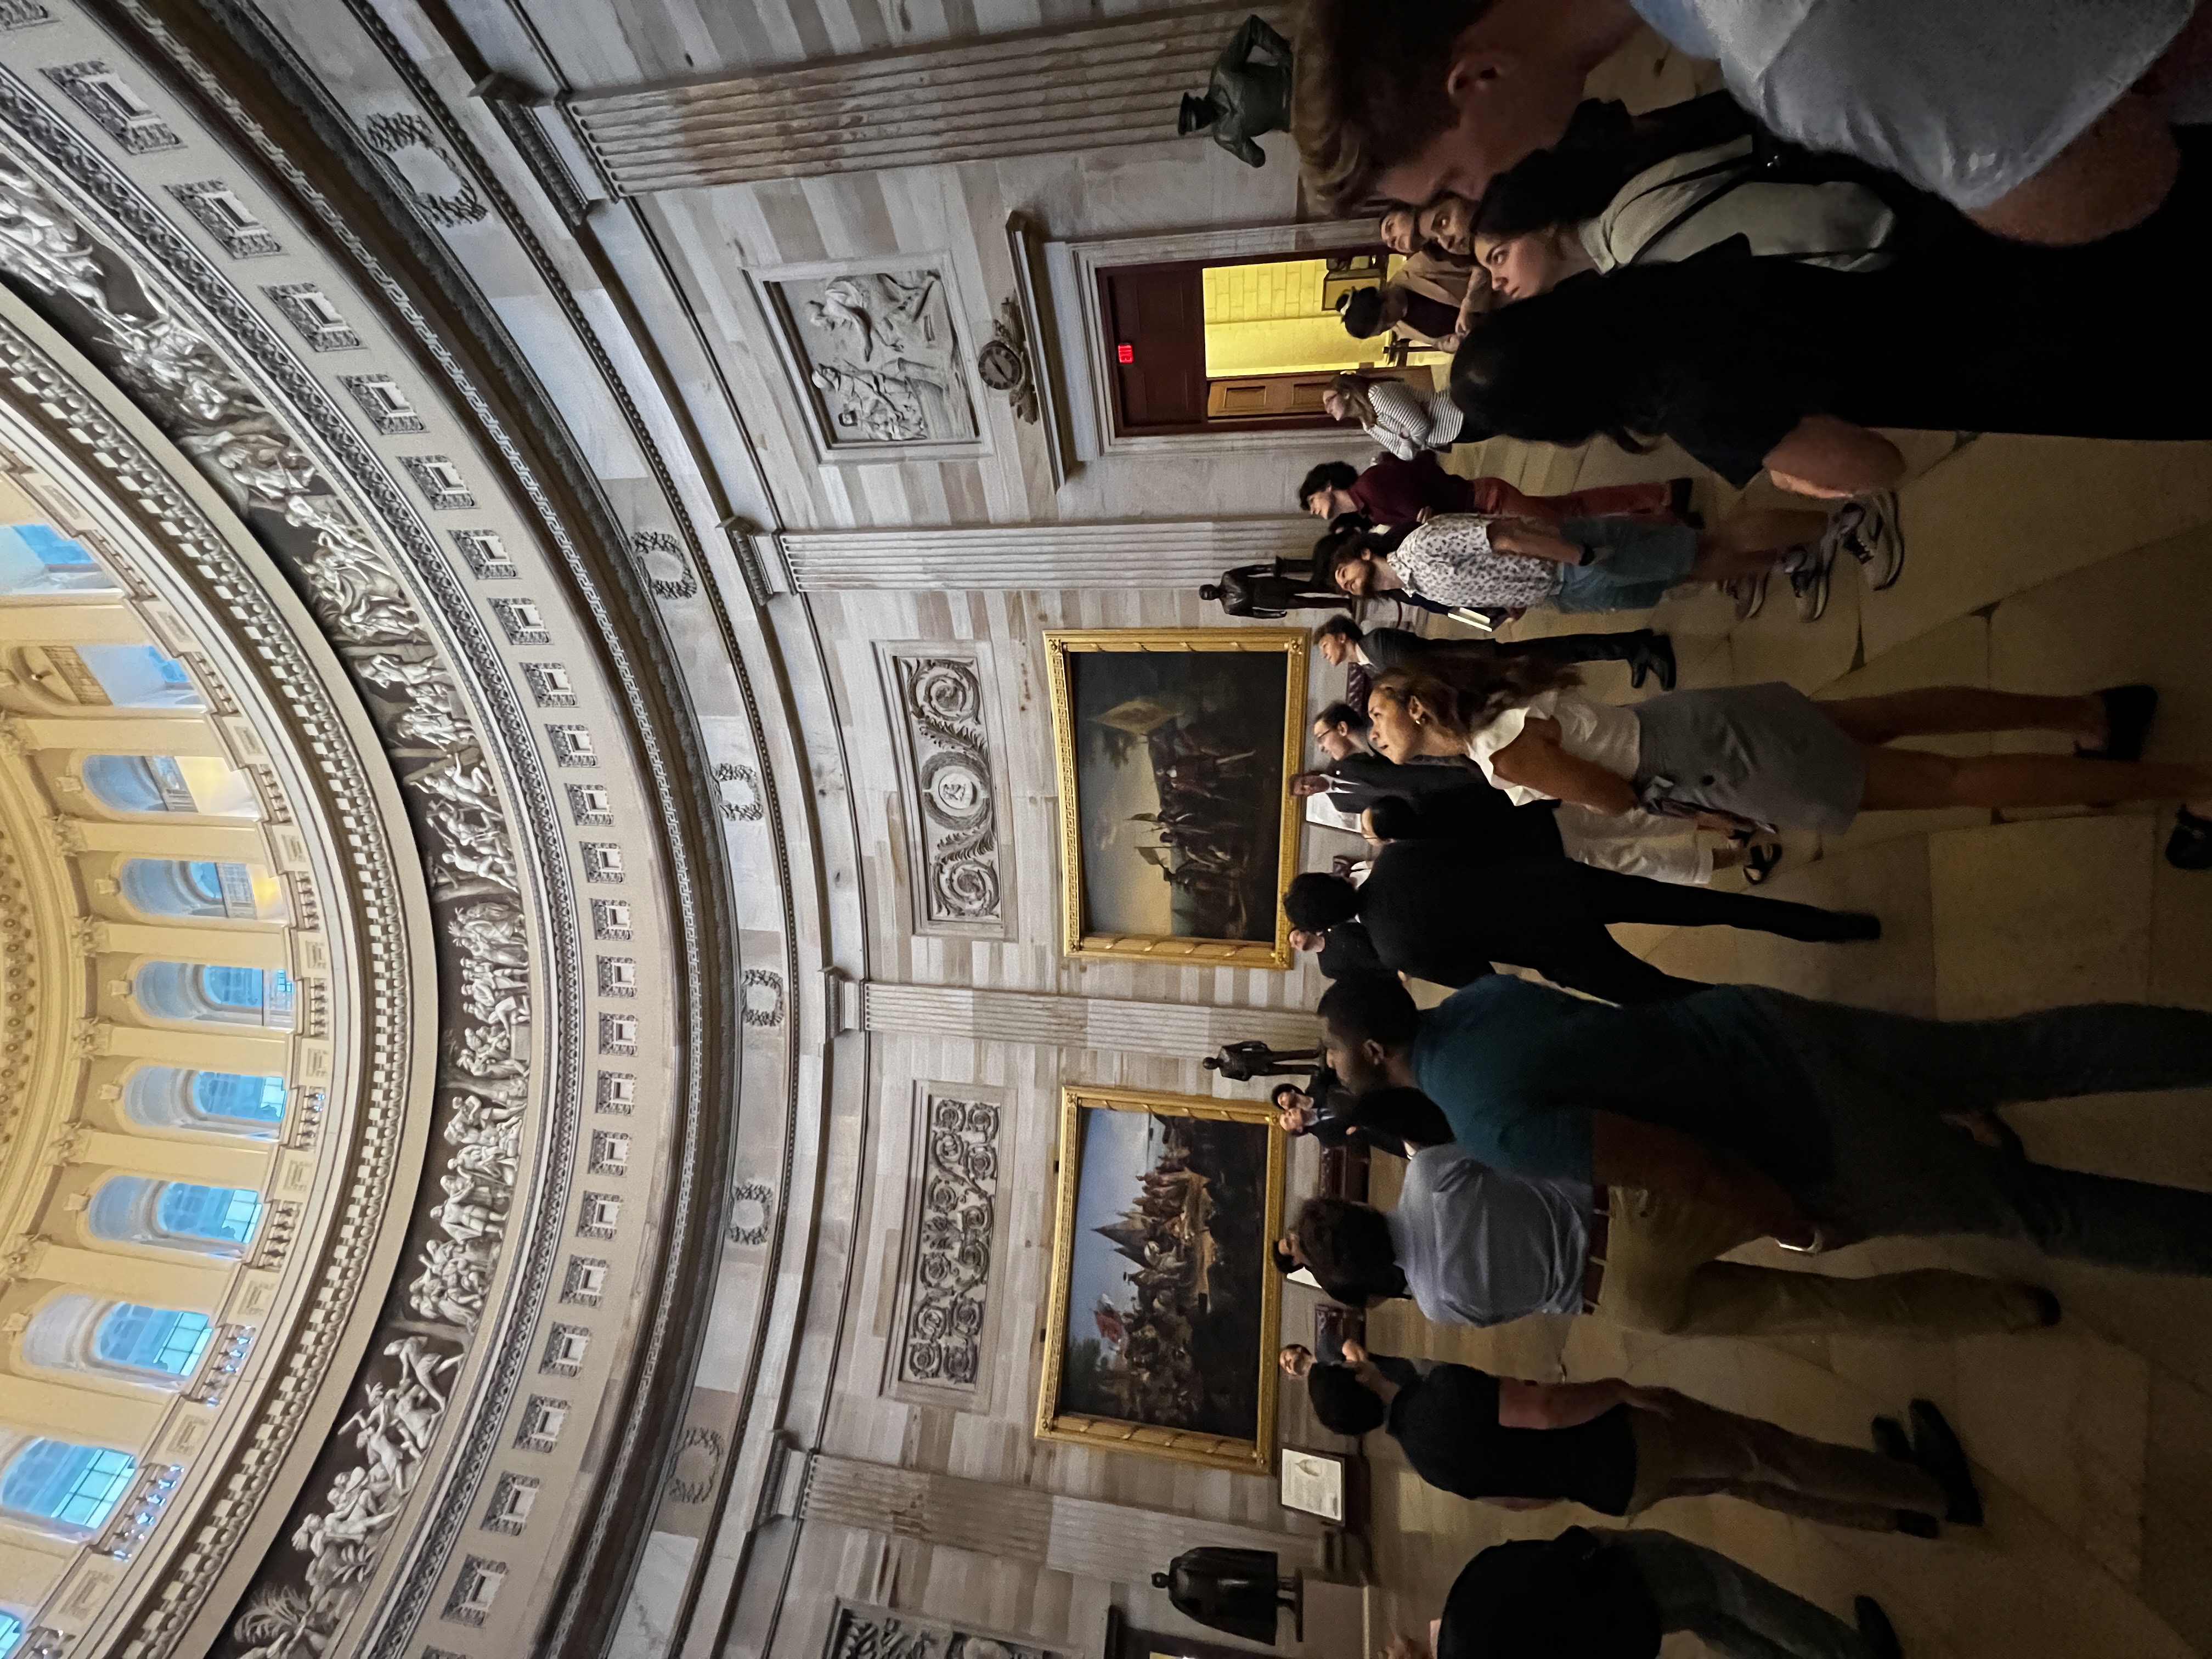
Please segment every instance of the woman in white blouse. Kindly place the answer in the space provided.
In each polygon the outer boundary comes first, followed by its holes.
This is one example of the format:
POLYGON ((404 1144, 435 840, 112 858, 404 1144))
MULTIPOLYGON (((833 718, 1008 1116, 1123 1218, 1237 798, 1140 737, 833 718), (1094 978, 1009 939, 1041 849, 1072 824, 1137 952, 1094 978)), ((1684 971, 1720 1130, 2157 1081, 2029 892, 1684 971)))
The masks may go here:
POLYGON ((2212 820, 2212 767, 2146 763, 2136 759, 2157 705, 2153 688, 2125 685, 2081 696, 2033 696, 1965 687, 1940 687, 1817 704, 1783 683, 1671 692, 1631 706, 1604 705, 1581 696, 1573 670, 1526 660, 1389 672, 1370 690, 1371 739, 1377 751, 1399 763, 1418 756, 1467 755, 1517 804, 1555 799, 1612 815, 1644 810, 1680 817, 1717 813, 1750 826, 1841 833, 1861 811, 2109 805, 2178 797, 2186 803, 2167 858, 2179 867, 2197 868, 2195 824, 2212 820), (1888 745, 1907 736, 2024 730, 2059 731, 2076 739, 2074 757, 2021 752, 1961 758, 1888 745))
POLYGON ((1322 398, 1323 410, 1338 422, 1356 421, 1370 438, 1399 459, 1411 461, 1424 449, 1449 451, 1455 443, 1473 439, 1462 436, 1465 416, 1447 392, 1423 397, 1403 380, 1347 374, 1340 374, 1322 398))
POLYGON ((1741 514, 1709 531, 1616 516, 1570 520, 1555 529, 1528 520, 1480 513, 1431 516, 1387 552, 1363 532, 1343 532, 1324 538, 1316 549, 1315 567, 1341 591, 1358 598, 1403 588, 1449 607, 1527 608, 1548 605, 1565 612, 1649 609, 1680 583, 1758 580, 1776 568, 1814 580, 1825 599, 1825 574, 1835 554, 1834 521, 1826 514, 1806 510, 1764 509, 1741 514))

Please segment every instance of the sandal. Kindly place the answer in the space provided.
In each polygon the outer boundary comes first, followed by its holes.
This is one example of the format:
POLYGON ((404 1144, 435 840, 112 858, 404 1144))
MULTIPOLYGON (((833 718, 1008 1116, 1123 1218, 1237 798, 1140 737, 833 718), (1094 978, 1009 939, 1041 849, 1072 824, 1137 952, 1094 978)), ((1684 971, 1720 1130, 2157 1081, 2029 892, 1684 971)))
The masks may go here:
POLYGON ((2212 821, 2184 807, 2179 810, 2174 828, 2164 852, 2167 864, 2180 870, 2195 871, 2212 870, 2212 821))
POLYGON ((1783 859, 1784 848, 1778 842, 1749 846, 1746 848, 1742 866, 1746 884, 1752 885, 1763 884, 1783 859))
POLYGON ((2145 738, 2158 708, 2159 693, 2148 684, 2130 684, 2101 690, 2096 695, 2106 711, 2107 736, 2103 748, 2092 750, 2075 745, 2075 757, 2129 762, 2140 760, 2145 738))

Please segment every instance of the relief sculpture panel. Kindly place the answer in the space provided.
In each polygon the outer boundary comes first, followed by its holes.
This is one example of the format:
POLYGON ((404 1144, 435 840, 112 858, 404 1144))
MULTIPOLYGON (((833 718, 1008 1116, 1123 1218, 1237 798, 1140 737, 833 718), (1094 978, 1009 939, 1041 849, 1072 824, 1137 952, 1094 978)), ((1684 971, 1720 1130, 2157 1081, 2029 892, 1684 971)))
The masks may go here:
POLYGON ((915 930, 1003 937, 1008 908, 1005 896, 994 771, 984 718, 983 678, 979 661, 942 651, 884 647, 881 664, 897 737, 897 758, 904 789, 915 930))
POLYGON ((979 434, 944 279, 939 270, 921 268, 769 281, 763 287, 786 342, 803 404, 812 409, 824 448, 967 443, 979 434))
POLYGON ((899 1392, 921 1398, 955 1389, 970 1396, 977 1390, 987 1338, 1000 1165, 1000 1137, 1004 1111, 996 1101, 975 1098, 973 1087, 950 1093, 925 1086, 919 1092, 915 1155, 919 1176, 907 1226, 909 1247, 893 1378, 899 1392))

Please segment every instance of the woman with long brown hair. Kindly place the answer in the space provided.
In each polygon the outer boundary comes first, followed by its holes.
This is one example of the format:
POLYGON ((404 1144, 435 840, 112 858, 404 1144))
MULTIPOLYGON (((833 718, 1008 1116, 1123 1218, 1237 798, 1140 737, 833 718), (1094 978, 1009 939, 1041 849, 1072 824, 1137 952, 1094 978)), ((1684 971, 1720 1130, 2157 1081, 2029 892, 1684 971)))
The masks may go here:
POLYGON ((2212 766, 2146 763, 2137 758, 2157 701, 2150 686, 2122 686, 2081 696, 2034 696, 1966 687, 1941 687, 1817 703, 1784 683, 1678 691, 1625 707, 1596 702, 1579 694, 1575 671, 1534 660, 1480 665, 1447 662, 1384 674, 1370 690, 1371 739, 1377 750, 1397 763, 1422 756, 1468 756, 1517 804, 1557 799, 1611 814, 1641 809, 1680 816, 1717 812, 1753 824, 1840 833, 1864 810, 2109 805, 2179 797, 2184 803, 2166 855, 2178 868, 2212 868, 2212 766), (2024 730, 2059 731, 2077 740, 2074 757, 2022 752, 1961 758, 1889 745, 1908 736, 2024 730))
POLYGON ((1405 380, 1393 377, 1371 377, 1349 372, 1339 374, 1322 398, 1323 410, 1334 421, 1357 422, 1371 440, 1401 460, 1411 461, 1424 449, 1449 451, 1455 443, 1480 438, 1483 434, 1465 434, 1465 416, 1448 392, 1424 397, 1405 380))

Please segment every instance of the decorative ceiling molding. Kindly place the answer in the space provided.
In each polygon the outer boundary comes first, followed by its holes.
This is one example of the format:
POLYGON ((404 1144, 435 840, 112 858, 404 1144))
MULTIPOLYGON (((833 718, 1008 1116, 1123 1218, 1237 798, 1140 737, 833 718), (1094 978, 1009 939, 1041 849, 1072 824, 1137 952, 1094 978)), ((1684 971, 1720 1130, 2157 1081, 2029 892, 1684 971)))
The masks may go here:
MULTIPOLYGON (((421 995, 413 957, 429 927, 402 884, 393 851, 411 841, 397 795, 379 792, 356 745, 374 744, 357 707, 344 713, 336 660, 304 653, 299 631, 313 631, 277 575, 240 555, 241 526, 221 523, 173 478, 184 458, 153 453, 89 364, 61 360, 62 347, 9 296, 0 306, 0 366, 11 391, 5 417, 83 478, 77 493, 102 496, 129 514, 169 575, 110 553, 131 592, 151 598, 158 586, 204 643, 240 629, 255 642, 252 656, 234 653, 228 690, 209 679, 210 705, 264 727, 255 745, 304 773, 318 800, 283 814, 307 846, 325 849, 339 904, 319 907, 347 984, 338 1008, 322 1014, 343 1047, 343 1105, 331 1133, 314 1140, 317 1165, 343 1173, 344 1192, 309 1219, 293 1204, 264 1231, 248 1266, 291 1260, 289 1313, 273 1307, 246 1371, 223 1391, 240 1451, 229 1464, 203 1455, 177 1480, 166 1528, 132 1546, 138 1558, 109 1596, 52 1620, 72 1635, 97 1633, 158 1584, 167 1606, 188 1613, 235 1549, 244 1529, 272 1496, 289 1451, 330 1382, 343 1383, 341 1355, 357 1352, 382 1297, 379 1218, 412 1193, 414 1165, 404 1154, 422 1133, 408 1126, 421 995)), ((35 241, 0 236, 0 270, 36 293, 62 294, 89 312, 119 265, 102 266, 74 217, 20 173, 0 165, 0 223, 38 226, 35 241)), ((149 376, 186 360, 155 352, 139 359, 149 376)), ((151 1632, 124 1650, 160 1654, 162 1616, 151 1632)), ((186 330, 170 343, 188 351, 194 338, 186 330)), ((95 1024, 93 1053, 107 1041, 95 1024)))
MULTIPOLYGON (((488 647, 469 698, 440 635, 427 626, 408 575, 435 568, 457 602, 443 621, 482 629, 392 478, 322 390, 141 194, 115 177, 11 75, 0 70, 0 134, 58 166, 137 233, 130 246, 100 242, 21 152, 0 159, 0 270, 35 293, 263 535, 356 678, 422 830, 449 980, 462 994, 447 1018, 441 1086, 442 1152, 429 1178, 444 1194, 413 1247, 410 1313, 453 1331, 405 1352, 391 1342, 358 1384, 356 1417, 394 1389, 413 1388, 394 1369, 439 1374, 465 1352, 504 1249, 514 1191, 516 1120, 532 1095, 532 1012, 543 994, 515 961, 524 928, 523 878, 509 816, 473 723, 460 711, 493 686, 507 690, 501 763, 535 791, 541 868, 566 863, 542 772, 532 778, 526 725, 488 647), (179 282, 240 333, 275 349, 258 365, 323 413, 317 435, 354 461, 343 490, 211 338, 167 297, 179 282), (414 554, 412 573, 393 568, 392 536, 414 554), (380 509, 374 526, 352 503, 364 495, 380 509)), ((362 1430, 344 1457, 318 1473, 329 1494, 294 1517, 292 1582, 268 1582, 246 1606, 248 1619, 295 1618, 327 1640, 360 1602, 441 1419, 442 1401, 397 1426, 362 1430), (372 1483, 371 1470, 405 1473, 372 1483)), ((199 1583, 177 1583, 125 1650, 134 1659, 159 1659, 179 1637, 231 1551, 202 1550, 199 1583)), ((532 896, 559 921, 566 891, 539 878, 532 896)), ((21 379, 37 373, 21 350, 0 337, 0 349, 21 379)), ((74 391, 56 375, 57 399, 74 391)))

